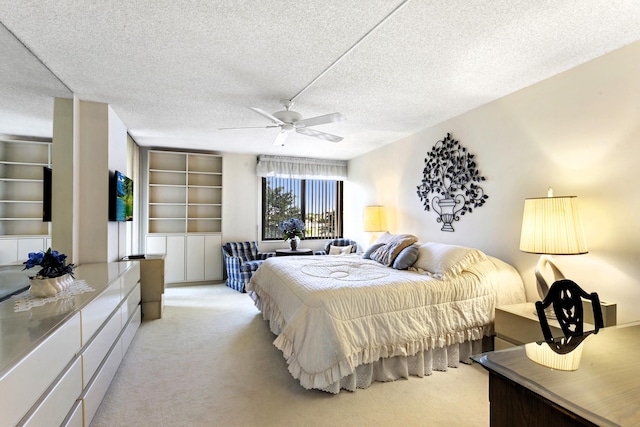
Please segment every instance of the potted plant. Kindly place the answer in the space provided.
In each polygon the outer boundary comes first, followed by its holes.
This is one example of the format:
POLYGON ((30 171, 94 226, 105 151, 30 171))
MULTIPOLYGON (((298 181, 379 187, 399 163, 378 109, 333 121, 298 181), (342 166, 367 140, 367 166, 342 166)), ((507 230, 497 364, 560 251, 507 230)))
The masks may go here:
POLYGON ((25 266, 24 270, 39 266, 41 267, 35 276, 29 276, 31 285, 30 289, 30 293, 35 296, 43 297, 52 296, 66 288, 73 282, 73 275, 74 265, 65 263, 67 256, 49 248, 46 252, 33 252, 28 254, 28 259, 23 263, 25 266))
POLYGON ((296 252, 299 240, 304 236, 305 226, 303 222, 299 219, 295 218, 288 218, 290 219, 281 222, 278 227, 283 233, 283 240, 288 242, 291 250, 296 252))

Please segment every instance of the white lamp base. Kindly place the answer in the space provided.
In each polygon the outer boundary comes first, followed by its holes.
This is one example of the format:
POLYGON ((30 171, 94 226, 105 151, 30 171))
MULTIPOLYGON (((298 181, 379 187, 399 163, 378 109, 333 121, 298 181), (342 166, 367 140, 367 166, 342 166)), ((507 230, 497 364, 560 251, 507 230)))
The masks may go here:
POLYGON ((552 270, 554 277, 554 282, 561 280, 566 278, 563 274, 553 262, 551 256, 547 255, 542 255, 539 260, 537 264, 535 269, 535 273, 537 284, 538 290, 541 300, 544 300, 548 292, 550 287, 547 283, 544 277, 543 272, 547 266, 552 270))

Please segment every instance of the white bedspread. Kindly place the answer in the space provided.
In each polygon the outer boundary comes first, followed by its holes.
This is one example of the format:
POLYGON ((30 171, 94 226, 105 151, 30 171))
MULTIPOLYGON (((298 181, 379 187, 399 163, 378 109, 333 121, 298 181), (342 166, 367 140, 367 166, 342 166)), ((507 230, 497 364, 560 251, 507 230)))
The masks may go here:
POLYGON ((304 387, 321 389, 354 372, 357 366, 388 357, 413 355, 421 351, 480 338, 493 334, 494 309, 497 305, 517 303, 525 300, 522 281, 516 269, 493 257, 475 263, 453 279, 439 280, 416 272, 395 270, 356 255, 340 256, 327 256, 275 257, 267 259, 253 276, 247 290, 277 336, 273 344, 283 352, 291 373, 304 387))

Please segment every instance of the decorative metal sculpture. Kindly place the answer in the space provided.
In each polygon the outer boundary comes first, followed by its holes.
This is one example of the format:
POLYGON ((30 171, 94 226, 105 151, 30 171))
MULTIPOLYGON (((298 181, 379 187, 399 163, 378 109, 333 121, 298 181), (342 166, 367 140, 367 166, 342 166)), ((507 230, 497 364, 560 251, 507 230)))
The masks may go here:
POLYGON ((481 207, 488 198, 482 187, 475 183, 485 181, 485 177, 479 175, 474 159, 475 155, 471 154, 447 133, 446 137, 435 144, 425 159, 425 165, 422 182, 417 188, 417 193, 426 211, 434 210, 438 215, 437 222, 443 222, 442 231, 453 232, 452 222, 459 221, 459 215, 473 212, 473 208, 481 207), (428 196, 432 193, 437 195, 430 200, 428 196))

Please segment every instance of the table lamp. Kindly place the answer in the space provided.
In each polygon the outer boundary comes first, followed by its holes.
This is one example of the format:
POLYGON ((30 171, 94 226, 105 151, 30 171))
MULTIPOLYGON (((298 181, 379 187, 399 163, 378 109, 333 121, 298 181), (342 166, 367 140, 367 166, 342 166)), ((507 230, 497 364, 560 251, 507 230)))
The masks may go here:
POLYGON ((537 285, 541 299, 544 299, 549 289, 548 285, 543 275, 544 270, 548 265, 554 274, 554 282, 566 278, 553 262, 550 255, 567 255, 584 254, 588 252, 575 196, 553 197, 553 191, 549 188, 548 197, 526 199, 525 202, 521 232, 520 251, 541 255, 535 269, 537 285))
MULTIPOLYGON (((379 205, 373 206, 366 206, 364 213, 364 231, 376 233, 386 231, 386 215, 384 207, 379 205)), ((375 233, 371 236, 370 245, 375 239, 375 233)))

